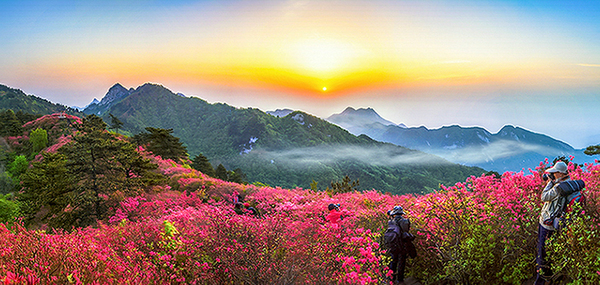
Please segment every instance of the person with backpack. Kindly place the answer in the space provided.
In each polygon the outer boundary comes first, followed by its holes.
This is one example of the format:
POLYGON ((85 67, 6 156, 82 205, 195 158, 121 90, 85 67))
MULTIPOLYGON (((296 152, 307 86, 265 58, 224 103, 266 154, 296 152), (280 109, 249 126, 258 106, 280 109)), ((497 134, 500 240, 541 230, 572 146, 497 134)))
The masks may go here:
POLYGON ((392 269, 392 282, 404 282, 404 272, 406 265, 407 257, 409 256, 413 258, 416 257, 416 251, 412 242, 415 237, 410 232, 410 220, 404 217, 404 212, 402 206, 395 206, 392 210, 388 211, 388 215, 392 217, 388 222, 388 227, 384 235, 384 243, 392 259, 388 266, 391 271, 392 269))
POLYGON ((556 230, 555 226, 555 220, 562 211, 565 205, 566 197, 561 195, 562 191, 559 185, 565 182, 571 181, 568 172, 566 163, 562 161, 557 161, 554 166, 546 170, 543 178, 548 181, 541 194, 541 200, 543 203, 539 219, 539 225, 536 262, 537 263, 535 284, 545 284, 546 280, 553 275, 550 267, 550 263, 547 259, 546 248, 545 249, 546 242, 556 230))

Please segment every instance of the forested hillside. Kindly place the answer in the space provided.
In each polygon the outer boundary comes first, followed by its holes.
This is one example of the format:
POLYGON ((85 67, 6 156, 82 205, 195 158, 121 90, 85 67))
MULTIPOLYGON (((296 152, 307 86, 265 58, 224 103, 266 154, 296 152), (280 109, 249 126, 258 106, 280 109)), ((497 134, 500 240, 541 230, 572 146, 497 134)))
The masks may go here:
POLYGON ((223 164, 229 169, 241 169, 247 176, 249 182, 261 182, 269 185, 293 188, 297 186, 309 188, 314 179, 318 189, 325 189, 333 181, 338 181, 347 175, 353 180, 360 180, 360 190, 375 189, 397 193, 421 192, 436 189, 440 183, 448 184, 463 180, 472 175, 479 175, 485 171, 479 168, 453 164, 438 157, 420 152, 375 141, 365 136, 354 136, 341 128, 311 115, 297 111, 282 118, 269 115, 257 109, 240 109, 221 103, 211 104, 199 98, 179 96, 161 85, 145 84, 133 90, 128 90, 129 95, 112 102, 102 115, 106 122, 111 123, 111 114, 123 123, 122 128, 126 133, 135 134, 141 132, 147 127, 173 129, 173 134, 181 139, 192 158, 199 154, 206 156, 213 165, 223 164))
POLYGON ((21 90, 8 87, 4 85, 0 85, 0 111, 12 110, 16 113, 19 111, 30 114, 39 115, 39 116, 61 112, 65 112, 74 115, 83 116, 83 114, 72 108, 62 105, 53 103, 33 95, 27 95, 21 90))

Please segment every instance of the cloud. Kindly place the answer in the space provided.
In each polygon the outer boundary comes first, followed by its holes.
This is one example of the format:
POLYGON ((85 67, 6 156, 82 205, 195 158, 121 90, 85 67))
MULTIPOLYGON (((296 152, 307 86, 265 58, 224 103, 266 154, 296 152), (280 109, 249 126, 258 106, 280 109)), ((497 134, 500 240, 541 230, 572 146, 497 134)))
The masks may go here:
POLYGON ((578 66, 591 67, 600 67, 600 64, 577 64, 578 66))
POLYGON ((509 140, 499 140, 486 145, 477 146, 475 147, 459 148, 448 151, 436 151, 435 154, 451 161, 471 165, 500 160, 504 158, 512 157, 532 152, 543 154, 551 154, 549 153, 560 154, 564 151, 549 147, 540 145, 529 144, 521 142, 509 140))
POLYGON ((414 165, 441 164, 449 162, 439 157, 421 152, 390 145, 380 146, 365 146, 343 145, 341 146, 320 146, 300 148, 279 151, 253 150, 252 153, 277 164, 282 163, 304 167, 315 164, 324 164, 329 165, 342 162, 357 162, 371 165, 391 167, 406 164, 414 165))

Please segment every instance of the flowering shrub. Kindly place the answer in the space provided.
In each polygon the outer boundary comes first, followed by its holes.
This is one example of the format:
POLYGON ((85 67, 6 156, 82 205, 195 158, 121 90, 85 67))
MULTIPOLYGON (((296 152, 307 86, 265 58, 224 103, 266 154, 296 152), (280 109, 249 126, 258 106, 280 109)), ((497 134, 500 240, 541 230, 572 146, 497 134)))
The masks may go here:
MULTIPOLYGON (((408 261, 407 276, 414 276, 427 284, 441 282, 449 284, 519 284, 534 275, 538 218, 541 204, 538 197, 543 187, 539 168, 527 175, 523 173, 506 173, 499 178, 491 176, 472 177, 466 181, 426 195, 391 196, 374 191, 341 193, 330 196, 326 193, 303 189, 286 189, 237 184, 208 177, 184 165, 154 157, 160 172, 169 176, 168 185, 156 186, 142 195, 122 199, 110 219, 96 228, 77 229, 71 232, 49 232, 28 230, 17 224, 0 224, 0 282, 7 284, 354 284, 386 284, 388 258, 380 249, 379 242, 387 224, 386 211, 397 205, 402 205, 411 221, 419 257, 408 261), (331 203, 339 203, 346 214, 339 224, 326 223, 327 205, 331 203), (259 217, 234 213, 233 202, 238 196, 263 214, 259 217)), ((580 215, 572 218, 569 226, 550 241, 549 252, 556 273, 566 275, 585 284, 597 284, 600 280, 600 250, 598 200, 600 181, 600 166, 592 163, 577 169, 570 163, 573 179, 585 179, 588 202, 580 215)))

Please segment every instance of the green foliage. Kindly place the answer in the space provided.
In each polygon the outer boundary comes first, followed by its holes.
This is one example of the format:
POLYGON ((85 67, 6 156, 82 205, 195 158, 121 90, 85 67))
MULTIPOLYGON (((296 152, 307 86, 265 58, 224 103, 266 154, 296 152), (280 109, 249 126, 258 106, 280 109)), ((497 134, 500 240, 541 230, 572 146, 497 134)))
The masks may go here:
POLYGON ((12 110, 5 110, 4 112, 0 112, 0 136, 16 136, 22 134, 22 122, 19 121, 15 114, 12 110))
POLYGON ((14 180, 18 180, 21 174, 23 174, 27 169, 29 165, 29 161, 27 159, 24 155, 19 155, 15 157, 15 158, 8 166, 8 172, 12 179, 14 180))
POLYGON ((219 164, 215 170, 215 177, 222 180, 227 181, 228 179, 228 174, 226 168, 221 164, 219 164))
POLYGON ((0 195, 0 223, 7 223, 15 221, 20 215, 19 206, 18 202, 11 199, 12 195, 0 195))
MULTIPOLYGON (((22 210, 28 224, 44 222, 53 215, 55 215, 50 222, 50 226, 59 226, 65 223, 71 223, 73 211, 65 211, 68 205, 74 204, 77 186, 76 181, 73 176, 69 175, 68 170, 66 165, 67 161, 63 154, 53 153, 42 153, 43 157, 42 161, 33 161, 32 166, 22 176, 22 180, 23 192, 17 197, 22 204, 22 210)), ((73 205, 71 209, 77 206, 73 205)))
MULTIPOLYGON (((448 185, 461 181, 472 175, 478 176, 485 172, 479 168, 452 164, 440 158, 388 144, 377 142, 363 135, 357 137, 339 127, 317 117, 297 111, 282 118, 272 116, 257 109, 239 109, 223 104, 210 104, 198 98, 186 98, 177 95, 160 85, 146 84, 139 87, 127 97, 112 107, 109 112, 121 120, 125 129, 133 133, 141 132, 148 126, 173 130, 173 135, 181 139, 192 157, 201 153, 210 161, 217 161, 229 169, 241 169, 247 176, 247 180, 289 188, 300 187, 309 188, 312 180, 326 186, 332 181, 340 180, 349 175, 360 180, 362 188, 391 192, 395 194, 428 192, 438 188, 440 183, 448 185), (393 154, 415 155, 431 161, 423 164, 405 163, 389 165, 379 163, 376 158, 369 162, 343 159, 333 160, 315 160, 309 163, 298 163, 293 160, 278 157, 282 152, 301 150, 311 152, 313 147, 331 147, 332 153, 347 146, 356 147, 355 152, 377 149, 382 149, 393 154)), ((107 122, 110 118, 107 111, 104 116, 107 122)))
POLYGON ((564 274, 579 282, 574 284, 600 284, 600 246, 600 233, 592 229, 597 229, 597 225, 594 224, 600 219, 600 213, 595 202, 591 205, 585 205, 583 213, 581 208, 576 208, 573 212, 569 213, 566 218, 568 222, 566 227, 551 237, 548 243, 547 255, 551 257, 551 264, 554 275, 564 274))
POLYGON ((358 178, 356 181, 352 181, 349 177, 350 176, 346 175, 341 182, 337 181, 332 181, 330 185, 331 185, 331 188, 327 187, 325 191, 331 196, 336 194, 345 193, 356 191, 358 191, 359 182, 358 178))
POLYGON ((594 145, 592 146, 588 146, 584 151, 585 154, 591 156, 600 154, 600 145, 594 145))
POLYGON ((30 133, 30 141, 32 144, 32 149, 33 153, 37 153, 48 146, 48 135, 47 131, 43 129, 38 128, 36 129, 30 133))
MULTIPOLYGON (((27 114, 37 114, 33 116, 39 117, 40 115, 44 115, 62 112, 65 112, 72 115, 80 116, 84 116, 84 114, 72 108, 62 105, 53 103, 47 100, 31 95, 27 95, 21 90, 11 88, 4 85, 0 85, 0 111, 11 110, 16 112, 17 117, 19 117, 19 112, 27 114)), ((36 119, 28 116, 18 118, 23 123, 36 119)), ((0 122, 4 122, 1 119, 0 122)))
POLYGON ((110 210, 124 197, 137 195, 149 185, 153 185, 161 181, 161 175, 151 172, 158 167, 140 155, 133 144, 123 139, 119 139, 105 130, 106 125, 101 118, 91 115, 83 119, 82 124, 76 126, 77 132, 73 137, 71 142, 59 149, 59 154, 43 153, 43 159, 36 163, 25 173, 23 182, 24 192, 19 198, 24 202, 26 214, 30 223, 43 222, 48 222, 53 226, 68 229, 73 226, 83 226, 92 225, 110 215, 110 210), (34 221, 37 216, 38 220, 34 221))
POLYGON ((180 142, 178 138, 172 135, 174 129, 163 129, 151 127, 147 127, 146 130, 149 133, 141 133, 135 136, 133 139, 141 145, 145 145, 147 150, 150 151, 156 155, 160 156, 164 159, 171 159, 176 160, 184 158, 187 158, 187 148, 180 142))
POLYGON ((313 191, 318 191, 318 182, 315 181, 315 180, 312 180, 311 184, 310 182, 310 189, 313 191))
POLYGON ((15 184, 12 179, 4 169, 4 166, 0 165, 0 194, 7 194, 13 192, 15 188, 15 184))
POLYGON ((110 125, 113 130, 118 133, 118 130, 123 126, 123 122, 118 119, 117 117, 110 113, 109 114, 111 120, 111 124, 110 125))
POLYGON ((212 177, 216 177, 215 170, 210 162, 205 156, 200 153, 195 157, 193 158, 191 167, 207 175, 212 177))
POLYGON ((237 169, 229 171, 228 172, 228 181, 237 183, 242 184, 243 184, 247 183, 246 178, 246 176, 241 169, 237 168, 237 169))

